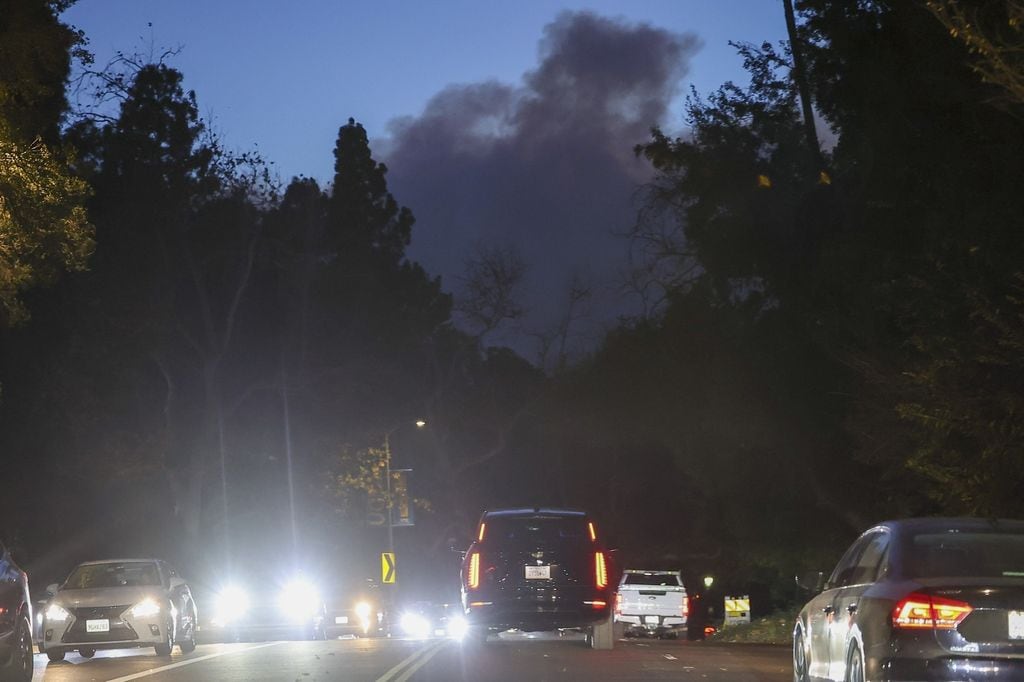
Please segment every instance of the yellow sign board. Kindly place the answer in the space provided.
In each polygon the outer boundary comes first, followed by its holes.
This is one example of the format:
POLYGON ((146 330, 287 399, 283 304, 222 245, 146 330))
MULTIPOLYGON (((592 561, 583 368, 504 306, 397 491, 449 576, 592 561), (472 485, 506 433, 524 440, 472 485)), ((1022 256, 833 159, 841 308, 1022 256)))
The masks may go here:
POLYGON ((396 569, 395 554, 391 552, 382 552, 381 557, 382 583, 387 584, 394 584, 396 581, 396 569))

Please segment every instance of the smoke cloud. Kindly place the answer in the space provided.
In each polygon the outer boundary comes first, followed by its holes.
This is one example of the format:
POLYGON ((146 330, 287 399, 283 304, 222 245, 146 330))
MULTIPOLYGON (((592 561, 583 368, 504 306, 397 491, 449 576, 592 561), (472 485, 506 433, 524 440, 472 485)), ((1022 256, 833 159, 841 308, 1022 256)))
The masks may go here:
MULTIPOLYGON (((636 189, 650 178, 650 166, 633 155, 633 146, 648 139, 651 127, 662 123, 699 44, 696 37, 584 13, 564 13, 547 26, 540 44, 539 66, 516 85, 494 82, 450 86, 433 97, 420 116, 392 120, 382 156, 389 166, 389 188, 402 204, 411 207, 417 219, 409 256, 443 278, 446 289, 457 292, 467 258, 479 247, 515 248, 528 266, 523 304, 528 312, 519 334, 552 328, 565 313, 571 281, 584 281, 592 290, 589 325, 576 331, 593 341, 603 326, 632 309, 621 287, 629 247, 621 236, 634 221, 636 189)), ((524 352, 522 338, 512 344, 524 352)))

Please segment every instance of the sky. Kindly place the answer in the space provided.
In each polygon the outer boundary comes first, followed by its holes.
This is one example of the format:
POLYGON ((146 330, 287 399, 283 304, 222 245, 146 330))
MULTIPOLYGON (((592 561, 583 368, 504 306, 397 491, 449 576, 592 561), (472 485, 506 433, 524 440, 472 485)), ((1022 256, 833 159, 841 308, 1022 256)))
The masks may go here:
POLYGON ((622 291, 629 246, 621 236, 636 215, 638 190, 650 177, 650 168, 631 153, 655 124, 676 134, 684 131, 683 97, 691 87, 706 95, 728 80, 747 83, 740 59, 728 41, 776 43, 786 37, 782 0, 519 0, 505 3, 470 0, 344 2, 339 0, 208 0, 202 3, 159 0, 79 0, 61 18, 84 31, 99 66, 119 52, 157 57, 170 48, 179 51, 167 62, 184 73, 186 87, 196 91, 201 114, 230 150, 259 150, 285 184, 294 176, 314 177, 326 188, 333 175, 333 148, 339 127, 352 116, 367 129, 375 159, 387 162, 389 190, 418 217, 408 254, 457 294, 467 260, 483 250, 500 247, 518 253, 528 268, 521 294, 528 314, 494 342, 509 342, 529 356, 528 339, 549 335, 566 315, 569 287, 586 287, 591 293, 582 318, 573 325, 574 344, 588 347, 620 316, 638 312, 638 303, 622 291))

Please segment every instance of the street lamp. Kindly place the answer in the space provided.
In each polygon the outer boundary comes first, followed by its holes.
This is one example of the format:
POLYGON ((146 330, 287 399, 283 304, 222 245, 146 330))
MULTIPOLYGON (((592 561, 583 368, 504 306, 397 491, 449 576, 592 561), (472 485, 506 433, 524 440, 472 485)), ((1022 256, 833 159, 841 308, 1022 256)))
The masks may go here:
MULTIPOLYGON (((401 423, 385 432, 384 437, 385 466, 386 486, 386 523, 388 531, 388 553, 394 553, 393 530, 393 517, 392 515, 393 503, 391 495, 391 462, 390 439, 391 434, 398 430, 407 424, 401 423)), ((426 422, 422 419, 418 419, 413 423, 418 430, 426 426, 426 422)))

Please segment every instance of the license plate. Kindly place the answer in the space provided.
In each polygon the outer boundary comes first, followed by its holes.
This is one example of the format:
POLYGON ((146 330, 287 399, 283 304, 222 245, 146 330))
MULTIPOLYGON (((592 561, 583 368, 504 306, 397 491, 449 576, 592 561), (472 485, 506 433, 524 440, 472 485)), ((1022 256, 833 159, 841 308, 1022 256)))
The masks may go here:
POLYGON ((1008 611, 1008 634, 1010 639, 1024 639, 1024 611, 1008 611))
POLYGON ((659 616, 644 616, 644 623, 648 625, 658 625, 659 621, 659 616))
POLYGON ((109 632, 109 619, 97 619, 95 620, 86 620, 86 630, 88 633, 103 632, 109 632))
POLYGON ((349 620, 347 616, 336 616, 335 621, 336 624, 348 624, 349 620))
POLYGON ((545 565, 543 566, 533 566, 527 565, 525 568, 525 579, 550 579, 550 566, 545 565))

